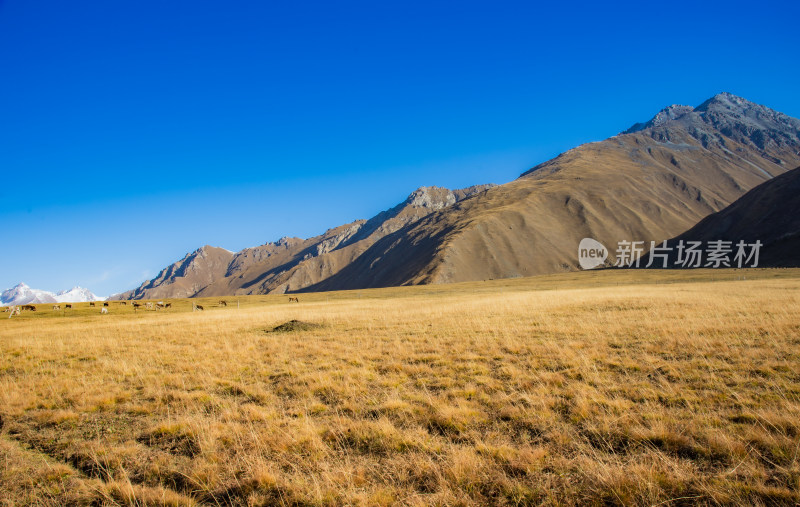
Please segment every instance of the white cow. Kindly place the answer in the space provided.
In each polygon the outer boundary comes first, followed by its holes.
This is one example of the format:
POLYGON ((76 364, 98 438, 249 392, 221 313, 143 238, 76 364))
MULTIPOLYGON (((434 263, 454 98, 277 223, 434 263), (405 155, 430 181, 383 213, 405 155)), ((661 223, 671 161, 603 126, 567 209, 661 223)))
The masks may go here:
POLYGON ((100 313, 103 314, 108 314, 108 309, 106 307, 102 307, 100 313))

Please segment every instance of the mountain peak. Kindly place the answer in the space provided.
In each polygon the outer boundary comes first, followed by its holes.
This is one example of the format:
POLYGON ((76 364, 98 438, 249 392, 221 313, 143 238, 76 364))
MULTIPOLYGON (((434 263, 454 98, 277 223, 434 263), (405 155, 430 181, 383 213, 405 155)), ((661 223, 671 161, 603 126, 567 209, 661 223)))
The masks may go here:
POLYGON ((662 141, 669 141, 677 130, 682 130, 701 142, 704 147, 714 144, 724 145, 724 138, 731 139, 738 143, 754 147, 766 158, 780 165, 784 164, 784 159, 795 152, 792 147, 800 143, 800 120, 727 92, 723 92, 713 96, 695 108, 673 105, 662 110, 648 122, 636 124, 621 134, 643 133, 662 141), (779 156, 765 154, 769 146, 784 153, 779 156))
POLYGON ((638 132, 647 128, 660 126, 668 122, 679 118, 688 113, 694 111, 693 107, 683 105, 673 104, 661 110, 651 119, 647 122, 643 123, 637 123, 621 133, 626 134, 638 132))
POLYGON ((734 94, 727 92, 721 92, 708 99, 694 109, 699 113, 708 110, 710 106, 721 105, 730 109, 754 106, 758 105, 734 94))

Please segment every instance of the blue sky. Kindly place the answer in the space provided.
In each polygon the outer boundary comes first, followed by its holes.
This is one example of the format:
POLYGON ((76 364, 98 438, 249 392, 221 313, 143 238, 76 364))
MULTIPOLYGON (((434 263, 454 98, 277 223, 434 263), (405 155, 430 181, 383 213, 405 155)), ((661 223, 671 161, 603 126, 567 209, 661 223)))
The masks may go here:
POLYGON ((82 284, 101 296, 130 289, 204 243, 237 250, 287 236, 310 237, 345 222, 368 217, 399 202, 419 185, 438 185, 453 188, 486 182, 505 183, 530 167, 576 145, 609 137, 672 103, 695 104, 726 90, 800 118, 798 2, 648 3, 563 2, 542 7, 532 2, 404 2, 108 1, 0 0, 0 199, 0 290, 22 281, 37 288, 55 291, 82 284))

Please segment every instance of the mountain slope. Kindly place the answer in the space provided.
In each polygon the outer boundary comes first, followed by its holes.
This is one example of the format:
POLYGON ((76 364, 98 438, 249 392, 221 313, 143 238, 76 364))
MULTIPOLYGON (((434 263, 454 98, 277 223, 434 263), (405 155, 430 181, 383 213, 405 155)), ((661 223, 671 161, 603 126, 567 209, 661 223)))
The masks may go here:
POLYGON ((446 210, 434 214, 377 243, 343 271, 306 290, 327 290, 407 284, 452 282, 531 275, 578 269, 576 251, 581 238, 592 237, 607 245, 623 240, 661 240, 680 234, 711 213, 719 211, 752 188, 800 163, 800 121, 724 92, 696 107, 670 106, 648 122, 605 141, 587 144, 569 151, 524 173, 520 178, 446 210))
MULTIPOLYGON (((707 217, 689 230, 667 242, 672 248, 680 241, 701 241, 703 245, 716 240, 731 241, 733 250, 731 257, 738 251, 735 246, 740 240, 749 245, 761 241, 758 267, 800 267, 800 167, 799 167, 758 186, 723 210, 707 217)), ((677 254, 674 250, 670 260, 670 265, 674 266, 677 254)))
POLYGON ((234 254, 226 249, 206 245, 188 254, 181 260, 165 268, 153 279, 133 290, 112 296, 110 299, 131 299, 181 297, 192 297, 200 290, 224 274, 234 254))

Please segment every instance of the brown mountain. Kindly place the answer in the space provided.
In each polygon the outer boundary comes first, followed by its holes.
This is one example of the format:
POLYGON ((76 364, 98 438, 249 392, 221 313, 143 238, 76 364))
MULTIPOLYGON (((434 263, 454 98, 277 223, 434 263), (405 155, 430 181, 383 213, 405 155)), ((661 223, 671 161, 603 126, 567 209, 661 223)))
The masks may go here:
POLYGON ((651 119, 605 141, 583 145, 529 170, 518 179, 430 216, 379 242, 346 269, 306 290, 325 290, 410 284, 452 282, 532 275, 577 269, 577 248, 581 239, 588 236, 610 246, 621 240, 660 241, 680 234, 709 214, 721 210, 755 186, 781 174, 800 163, 800 121, 733 95, 724 92, 696 107, 670 106, 651 119))
POLYGON ((174 297, 192 297, 200 290, 221 277, 225 274, 233 257, 234 253, 224 249, 206 245, 187 255, 179 261, 165 268, 153 279, 144 283, 136 289, 113 296, 109 299, 154 299, 174 297))
MULTIPOLYGON (((581 239, 588 236, 608 245, 623 240, 660 241, 682 233, 710 214, 722 210, 751 189, 800 164, 800 120, 724 92, 695 107, 669 106, 650 120, 604 141, 582 145, 531 169, 516 180, 501 186, 453 192, 443 189, 421 189, 402 204, 367 221, 344 225, 309 240, 288 239, 235 253, 222 277, 210 276, 214 280, 195 294, 212 295, 346 289, 410 284, 451 282, 532 275, 577 269, 577 248, 581 239)), ((134 297, 152 297, 156 288, 179 281, 155 279, 136 290, 134 297)))
MULTIPOLYGON (((738 242, 744 241, 747 246, 760 240, 758 267, 800 267, 800 166, 756 187, 722 211, 710 215, 686 232, 668 241, 668 246, 675 247, 681 241, 700 241, 704 249, 710 241, 730 241, 732 250, 730 257, 733 266, 738 242)), ((671 267, 675 267, 677 253, 674 249, 669 259, 671 267)), ((749 246, 744 251, 748 256, 752 250, 749 246)), ((659 267, 659 259, 655 259, 655 265, 659 267)), ((744 266, 753 265, 745 261, 744 266)))
POLYGON ((393 233, 433 212, 444 209, 467 198, 484 192, 495 185, 479 185, 463 189, 451 190, 439 187, 421 187, 411 194, 404 202, 367 220, 361 220, 330 229, 321 235, 309 239, 283 238, 274 243, 270 243, 233 253, 223 249, 206 246, 188 255, 176 263, 162 270, 156 278, 144 283, 138 289, 117 295, 114 299, 150 299, 172 297, 215 296, 242 294, 260 294, 296 291, 336 274, 370 248, 377 240, 393 233))

